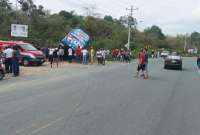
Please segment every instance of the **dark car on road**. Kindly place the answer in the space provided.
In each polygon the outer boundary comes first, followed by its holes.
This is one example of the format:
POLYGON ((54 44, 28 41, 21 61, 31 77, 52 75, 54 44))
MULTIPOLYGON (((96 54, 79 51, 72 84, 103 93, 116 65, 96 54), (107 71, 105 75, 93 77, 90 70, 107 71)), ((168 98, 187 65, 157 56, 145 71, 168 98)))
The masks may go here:
POLYGON ((164 58, 165 58, 171 53, 168 51, 162 51, 161 53, 161 57, 164 58))
POLYGON ((166 69, 173 68, 177 69, 182 70, 182 57, 176 53, 175 52, 171 54, 166 57, 164 61, 164 68, 166 69))

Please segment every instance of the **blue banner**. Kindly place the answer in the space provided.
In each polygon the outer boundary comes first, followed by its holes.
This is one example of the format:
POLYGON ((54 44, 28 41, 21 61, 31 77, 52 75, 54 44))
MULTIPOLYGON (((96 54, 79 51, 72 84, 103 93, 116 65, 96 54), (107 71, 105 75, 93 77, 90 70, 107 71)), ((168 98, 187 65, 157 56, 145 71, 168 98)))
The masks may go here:
POLYGON ((90 47, 90 39, 89 35, 84 32, 83 30, 79 29, 72 29, 74 30, 70 31, 62 41, 63 44, 67 46, 68 46, 73 49, 77 49, 78 47, 82 48, 86 48, 90 47))

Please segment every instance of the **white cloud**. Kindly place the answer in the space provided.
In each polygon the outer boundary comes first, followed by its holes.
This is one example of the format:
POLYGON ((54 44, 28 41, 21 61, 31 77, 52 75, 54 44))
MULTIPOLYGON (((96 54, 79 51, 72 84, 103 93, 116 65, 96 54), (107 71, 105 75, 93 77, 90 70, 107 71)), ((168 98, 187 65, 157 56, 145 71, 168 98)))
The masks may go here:
MULTIPOLYGON (((70 0, 47 0, 33 0, 37 5, 40 4, 44 6, 45 8, 49 9, 53 12, 58 12, 61 10, 66 10, 70 11, 73 10, 80 14, 84 14, 83 7, 87 7, 91 6, 96 7, 96 12, 97 12, 103 15, 111 15, 116 18, 119 18, 120 16, 127 15, 128 11, 125 9, 131 6, 129 5, 133 5, 139 8, 139 11, 134 11, 134 16, 140 20, 145 21, 139 25, 140 28, 144 28, 153 25, 157 25, 161 27, 166 34, 170 34, 174 35, 180 33, 189 33, 194 31, 198 31, 200 28, 199 24, 200 24, 200 0, 164 0, 166 1, 160 0, 105 0, 76 0, 78 1, 70 0)), ((13 1, 15 0, 10 0, 13 1)))

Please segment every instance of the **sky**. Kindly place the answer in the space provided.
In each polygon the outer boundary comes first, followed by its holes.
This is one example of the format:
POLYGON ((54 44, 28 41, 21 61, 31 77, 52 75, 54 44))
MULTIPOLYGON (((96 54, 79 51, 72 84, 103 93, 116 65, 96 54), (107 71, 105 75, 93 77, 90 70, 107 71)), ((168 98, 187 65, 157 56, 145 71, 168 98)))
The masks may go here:
MULTIPOLYGON (((83 7, 94 7, 94 12, 102 15, 102 16, 106 15, 110 15, 115 18, 119 18, 120 16, 124 16, 129 14, 130 12, 125 9, 133 6, 140 9, 133 12, 133 16, 137 18, 137 20, 143 22, 138 23, 138 28, 142 30, 153 25, 157 25, 163 30, 164 34, 171 35, 183 34, 190 33, 196 31, 200 32, 200 0, 33 0, 36 5, 43 5, 47 9, 51 11, 51 13, 56 13, 62 10, 70 11, 73 10, 78 14, 83 15, 86 13, 83 7)), ((11 0, 12 2, 16 0, 11 0)))

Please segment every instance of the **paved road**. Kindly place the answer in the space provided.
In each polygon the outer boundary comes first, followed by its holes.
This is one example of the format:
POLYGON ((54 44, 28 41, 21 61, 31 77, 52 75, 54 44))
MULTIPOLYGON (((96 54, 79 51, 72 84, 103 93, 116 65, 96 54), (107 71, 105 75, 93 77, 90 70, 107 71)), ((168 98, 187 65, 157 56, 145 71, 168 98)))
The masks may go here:
POLYGON ((135 72, 136 64, 113 64, 106 67, 99 67, 85 68, 81 71, 73 72, 56 72, 50 75, 44 76, 22 78, 9 80, 9 82, 4 81, 0 83, 0 135, 200 135, 200 89, 199 85, 200 81, 200 75, 195 68, 195 59, 184 58, 184 71, 164 70, 162 67, 162 61, 154 60, 150 62, 150 80, 137 79, 133 77, 135 72))

